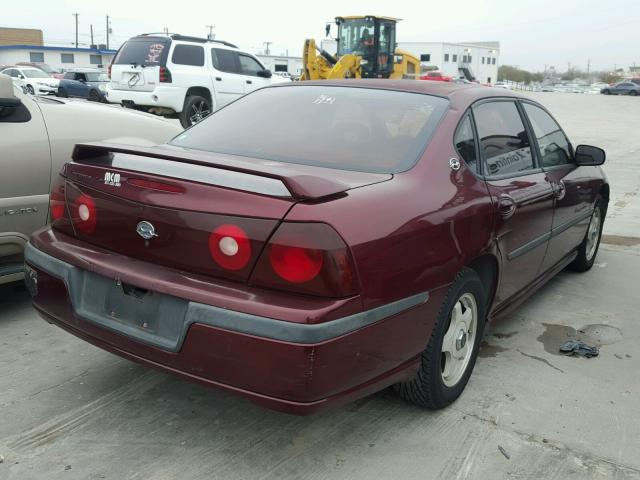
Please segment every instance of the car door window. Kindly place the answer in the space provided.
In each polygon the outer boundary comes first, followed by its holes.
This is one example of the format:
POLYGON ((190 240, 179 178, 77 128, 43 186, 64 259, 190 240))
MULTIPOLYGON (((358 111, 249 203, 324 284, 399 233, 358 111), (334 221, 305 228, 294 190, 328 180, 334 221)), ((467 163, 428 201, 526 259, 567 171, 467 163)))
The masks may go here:
POLYGON ((479 163, 477 157, 475 139, 472 122, 470 116, 466 115, 458 127, 454 135, 454 144, 457 152, 462 158, 470 169, 476 173, 479 173, 479 163))
POLYGON ((264 69, 255 59, 247 55, 240 54, 239 59, 242 73, 245 75, 255 76, 259 76, 258 73, 263 71, 264 69))
POLYGON ((567 164, 571 163, 573 158, 571 146, 567 138, 561 128, 550 115, 541 108, 524 102, 524 109, 532 126, 533 132, 536 137, 540 153, 540 159, 543 167, 550 167, 567 164))
POLYGON ((76 76, 76 80, 79 81, 86 81, 86 77, 84 73, 77 73, 76 76))
POLYGON ((215 68, 220 71, 230 73, 240 73, 237 57, 237 53, 231 50, 219 49, 212 49, 212 61, 215 68))
POLYGON ((176 45, 173 52, 171 60, 173 64, 195 66, 204 66, 204 49, 202 46, 194 45, 176 45))
POLYGON ((484 163, 485 175, 492 176, 513 175, 533 170, 535 166, 529 139, 518 109, 515 103, 511 101, 496 101, 481 104, 474 108, 473 112, 480 143, 480 148, 484 163))

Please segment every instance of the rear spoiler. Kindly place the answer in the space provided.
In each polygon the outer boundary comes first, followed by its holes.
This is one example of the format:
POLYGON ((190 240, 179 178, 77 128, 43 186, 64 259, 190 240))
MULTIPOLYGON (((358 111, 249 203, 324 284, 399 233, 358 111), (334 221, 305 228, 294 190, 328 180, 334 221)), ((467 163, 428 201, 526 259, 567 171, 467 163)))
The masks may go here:
POLYGON ((191 151, 169 145, 149 147, 96 142, 79 144, 75 146, 72 157, 75 162, 84 163, 106 157, 112 158, 114 153, 119 153, 192 164, 280 180, 290 193, 292 198, 299 200, 317 199, 338 194, 353 188, 354 184, 371 183, 388 180, 391 176, 386 174, 381 174, 357 172, 344 172, 344 177, 348 177, 353 181, 344 183, 330 178, 326 178, 328 169, 294 164, 280 164, 273 161, 271 166, 265 162, 239 156, 230 156, 201 151, 191 151))

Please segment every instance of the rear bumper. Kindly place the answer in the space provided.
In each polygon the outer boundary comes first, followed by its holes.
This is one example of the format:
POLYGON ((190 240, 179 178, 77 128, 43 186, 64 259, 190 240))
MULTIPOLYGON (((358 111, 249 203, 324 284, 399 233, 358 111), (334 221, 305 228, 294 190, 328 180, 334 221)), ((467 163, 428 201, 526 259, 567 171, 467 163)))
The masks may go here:
MULTIPOLYGON (((233 392, 270 408, 298 414, 310 413, 330 404, 339 404, 366 395, 413 376, 419 364, 419 356, 431 332, 437 311, 435 299, 441 297, 441 293, 418 295, 359 314, 355 314, 316 324, 303 324, 254 315, 175 297, 174 301, 186 305, 184 316, 175 320, 182 326, 175 342, 155 338, 139 326, 124 325, 104 315, 97 315, 82 297, 89 294, 82 286, 94 273, 49 255, 30 244, 25 253, 27 268, 27 284, 37 282, 36 286, 31 285, 34 306, 45 319, 99 347, 135 361, 178 375, 195 382, 233 392)), ((102 279, 113 283, 112 279, 99 275, 102 279)))
POLYGON ((170 109, 178 113, 182 111, 184 104, 186 92, 185 88, 174 86, 156 86, 153 91, 135 91, 116 89, 109 86, 105 93, 105 97, 109 103, 115 103, 119 104, 126 103, 130 103, 148 110, 153 107, 170 109))

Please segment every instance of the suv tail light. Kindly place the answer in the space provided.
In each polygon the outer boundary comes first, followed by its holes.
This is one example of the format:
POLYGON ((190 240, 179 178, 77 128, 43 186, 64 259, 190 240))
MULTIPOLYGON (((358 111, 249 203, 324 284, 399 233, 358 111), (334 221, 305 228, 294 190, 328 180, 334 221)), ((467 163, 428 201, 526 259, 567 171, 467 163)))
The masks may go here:
POLYGON ((169 69, 165 67, 160 67, 159 74, 159 81, 162 83, 170 83, 172 82, 172 78, 171 73, 169 69))
POLYGON ((279 226, 262 253, 251 278, 251 285, 268 287, 328 297, 345 297, 357 293, 357 283, 353 259, 347 246, 337 232, 328 225, 321 223, 292 223, 284 222, 279 226))
POLYGON ((112 64, 113 63, 110 63, 108 67, 108 76, 111 80, 112 64))

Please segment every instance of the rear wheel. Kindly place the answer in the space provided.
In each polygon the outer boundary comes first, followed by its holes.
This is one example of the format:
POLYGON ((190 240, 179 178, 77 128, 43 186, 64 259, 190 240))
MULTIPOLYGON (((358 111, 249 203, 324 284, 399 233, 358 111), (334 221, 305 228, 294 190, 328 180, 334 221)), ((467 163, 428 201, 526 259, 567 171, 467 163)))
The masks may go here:
POLYGON ((56 96, 64 98, 67 98, 68 96, 68 95, 65 89, 61 88, 59 88, 56 94, 56 96))
POLYGON ((598 197, 590 221, 585 237, 577 250, 578 254, 576 258, 569 266, 573 271, 584 272, 592 268, 595 261, 601 238, 603 225, 606 211, 605 205, 602 197, 598 197))
POLYGON ((634 96, 638 95, 638 94, 635 90, 631 90, 633 91, 630 91, 629 95, 634 96))
POLYGON ((101 100, 101 98, 98 92, 94 90, 91 90, 89 94, 88 99, 89 101, 100 102, 101 100))
POLYGON ((180 121, 183 127, 186 128, 198 123, 211 113, 211 104, 206 98, 196 95, 191 95, 186 98, 183 110, 180 115, 180 121))
POLYGON ((608 90, 603 90, 603 94, 608 95, 610 95, 611 92, 608 90))
POLYGON ((464 268, 451 286, 444 301, 429 342, 421 357, 421 365, 417 375, 413 380, 399 384, 396 388, 402 398, 423 407, 435 409, 442 408, 454 402, 465 388, 475 364, 484 327, 486 314, 486 295, 481 281, 477 273, 472 269, 464 268))

